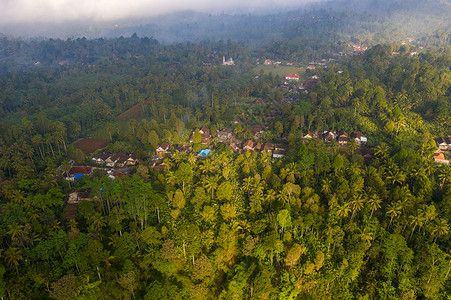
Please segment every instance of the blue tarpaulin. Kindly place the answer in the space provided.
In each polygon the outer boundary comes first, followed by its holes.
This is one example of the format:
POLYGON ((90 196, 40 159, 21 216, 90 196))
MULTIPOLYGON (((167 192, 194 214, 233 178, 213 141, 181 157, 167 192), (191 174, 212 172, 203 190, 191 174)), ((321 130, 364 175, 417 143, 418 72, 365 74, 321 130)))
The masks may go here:
POLYGON ((198 155, 201 155, 206 157, 208 155, 211 150, 209 149, 204 149, 200 151, 199 150, 198 155))
POLYGON ((75 180, 80 178, 84 176, 84 174, 76 174, 74 177, 75 180))

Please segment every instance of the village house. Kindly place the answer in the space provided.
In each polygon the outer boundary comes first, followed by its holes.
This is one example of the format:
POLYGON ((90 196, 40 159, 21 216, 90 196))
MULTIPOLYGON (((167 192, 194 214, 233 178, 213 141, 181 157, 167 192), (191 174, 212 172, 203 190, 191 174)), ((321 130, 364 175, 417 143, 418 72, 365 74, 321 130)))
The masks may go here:
POLYGON ((125 153, 121 151, 112 155, 108 158, 105 160, 106 166, 110 167, 114 167, 117 161, 119 161, 119 159, 125 155, 125 153))
POLYGON ((302 138, 305 139, 310 139, 314 138, 314 134, 309 130, 307 130, 307 131, 303 133, 302 138))
POLYGON ((205 126, 204 126, 198 131, 202 134, 204 134, 209 132, 208 128, 205 126))
POLYGON ((112 179, 117 179, 115 178, 123 179, 125 177, 131 177, 131 175, 130 174, 119 171, 114 171, 110 173, 109 176, 112 179))
POLYGON ((344 145, 348 144, 350 140, 349 135, 347 132, 342 130, 337 135, 337 140, 339 145, 344 145))
POLYGON ((90 197, 91 191, 89 190, 84 190, 77 192, 73 192, 69 194, 69 197, 67 203, 70 204, 75 204, 80 202, 81 201, 92 201, 92 199, 90 197))
POLYGON ((286 151, 284 150, 276 150, 272 152, 272 157, 275 158, 281 158, 285 155, 286 151))
POLYGON ((308 80, 302 85, 299 88, 300 91, 303 91, 307 93, 312 89, 318 84, 319 80, 318 76, 313 76, 312 78, 308 80))
POLYGON ((435 141, 438 149, 444 150, 451 149, 451 138, 447 137, 449 138, 438 137, 440 138, 436 138, 435 141))
POLYGON ((127 158, 126 165, 133 166, 137 164, 138 162, 137 158, 136 158, 135 154, 129 154, 131 155, 127 158))
POLYGON ((232 136, 233 131, 230 129, 224 129, 222 130, 217 132, 217 136, 219 141, 222 142, 224 142, 229 140, 233 137, 232 136))
POLYGON ((130 156, 125 154, 123 155, 116 161, 116 165, 119 167, 124 167, 127 163, 128 160, 130 156))
POLYGON ((156 151, 156 155, 160 157, 164 157, 164 155, 170 152, 170 145, 166 142, 162 142, 159 147, 157 147, 156 151))
POLYGON ((275 144, 274 147, 275 151, 287 151, 288 149, 288 145, 282 144, 275 144))
POLYGON ((182 153, 191 153, 192 151, 192 147, 189 145, 177 145, 175 149, 177 152, 182 153))
POLYGON ((270 152, 272 152, 274 149, 274 144, 270 143, 265 143, 264 148, 263 146, 263 151, 270 152))
POLYGON ((333 141, 337 138, 337 133, 333 131, 324 131, 323 136, 324 142, 329 143, 333 141))
POLYGON ((298 74, 289 74, 285 76, 285 79, 288 81, 299 81, 300 77, 298 74))
POLYGON ((353 135, 352 135, 356 142, 356 144, 360 146, 362 144, 366 143, 367 141, 367 137, 366 137, 360 132, 354 132, 353 135))
POLYGON ((103 152, 99 153, 92 158, 93 161, 98 164, 104 164, 107 159, 111 156, 111 154, 107 152, 103 152))
POLYGON ((206 145, 210 144, 211 140, 211 136, 208 132, 206 133, 201 134, 202 138, 201 137, 201 142, 202 144, 206 145))
POLYGON ((266 131, 266 127, 262 125, 253 125, 251 126, 252 134, 255 139, 260 139, 262 134, 266 131))
POLYGON ((449 160, 446 160, 446 159, 443 153, 437 152, 435 153, 434 154, 434 160, 436 164, 449 164, 449 160))
POLYGON ((254 145, 253 141, 249 140, 248 140, 244 142, 243 145, 242 149, 245 150, 249 151, 253 151, 254 149, 254 145))
POLYGON ((255 151, 261 151, 262 149, 262 144, 258 142, 255 142, 253 146, 255 151))
POLYGON ((203 126, 201 129, 197 129, 193 130, 190 137, 189 142, 192 143, 194 142, 193 137, 193 136, 197 130, 201 135, 201 144, 207 145, 210 144, 211 140, 211 136, 207 127, 203 126))
POLYGON ((72 166, 69 171, 65 178, 65 179, 69 181, 73 181, 80 178, 84 176, 88 176, 92 175, 92 167, 90 166, 72 166))
POLYGON ((238 152, 240 150, 237 146, 233 145, 229 145, 230 149, 235 152, 238 152))
POLYGON ((272 63, 272 61, 270 59, 266 59, 264 62, 265 65, 271 65, 272 63))

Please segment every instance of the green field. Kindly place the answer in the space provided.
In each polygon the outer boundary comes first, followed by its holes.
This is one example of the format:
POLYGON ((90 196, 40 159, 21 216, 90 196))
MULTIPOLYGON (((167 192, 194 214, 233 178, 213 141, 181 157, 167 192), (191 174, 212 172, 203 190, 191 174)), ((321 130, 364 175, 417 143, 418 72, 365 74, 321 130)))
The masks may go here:
POLYGON ((263 69, 264 74, 268 74, 271 73, 274 75, 278 75, 281 77, 283 77, 289 74, 297 74, 301 76, 305 73, 305 68, 303 67, 290 66, 264 65, 259 65, 254 68, 254 73, 258 75, 263 69))

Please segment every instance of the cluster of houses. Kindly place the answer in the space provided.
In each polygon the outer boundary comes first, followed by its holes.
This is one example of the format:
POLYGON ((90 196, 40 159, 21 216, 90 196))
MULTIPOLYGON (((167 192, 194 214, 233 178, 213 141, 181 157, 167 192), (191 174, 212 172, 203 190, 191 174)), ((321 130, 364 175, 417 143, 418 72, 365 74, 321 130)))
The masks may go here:
POLYGON ((451 136, 447 136, 449 137, 442 137, 436 138, 434 139, 438 150, 434 155, 434 159, 436 163, 441 164, 449 164, 449 160, 447 160, 443 152, 441 151, 451 151, 451 136))
POLYGON ((189 145, 179 145, 173 146, 166 142, 162 142, 156 149, 156 156, 154 156, 154 160, 162 158, 168 154, 172 153, 174 150, 181 153, 191 153, 193 150, 191 146, 189 145))
POLYGON ((290 81, 298 81, 300 80, 300 76, 297 74, 289 74, 285 76, 285 80, 290 81))
MULTIPOLYGON (((64 178, 65 179, 69 181, 74 181, 85 176, 91 176, 94 170, 99 168, 88 166, 71 166, 69 171, 63 174, 64 178)), ((107 175, 112 179, 117 178, 121 178, 121 179, 125 176, 131 176, 129 172, 124 172, 112 169, 111 169, 107 171, 107 175)))
POLYGON ((318 83, 319 81, 319 77, 315 75, 309 79, 299 86, 299 91, 303 91, 305 93, 309 93, 309 91, 315 87, 318 83))
POLYGON ((250 140, 246 140, 241 144, 237 145, 233 144, 229 146, 231 150, 238 153, 253 152, 267 152, 271 153, 273 158, 280 158, 284 156, 288 150, 288 145, 283 144, 279 144, 267 143, 263 144, 259 142, 255 142, 250 140))
POLYGON ((442 137, 436 138, 434 139, 436 143, 438 149, 443 150, 451 150, 451 136, 447 136, 449 137, 442 137))
MULTIPOLYGON (((106 152, 101 152, 96 155, 92 158, 93 162, 103 166, 110 167, 123 167, 136 165, 138 162, 134 154, 127 154, 123 152, 118 152, 113 154, 106 152)), ((69 181, 74 181, 82 177, 87 176, 91 176, 94 169, 100 169, 95 167, 89 166, 74 166, 72 161, 70 161, 70 168, 67 172, 63 172, 64 178, 69 181)), ((106 171, 110 178, 121 178, 126 175, 129 176, 129 174, 124 173, 120 171, 112 170, 113 169, 106 171)))
POLYGON ((206 127, 204 126, 200 129, 196 128, 196 129, 192 131, 191 136, 190 134, 189 142, 192 143, 194 142, 194 136, 196 133, 197 132, 200 134, 201 138, 201 144, 208 145, 206 144, 210 144, 211 140, 211 134, 209 133, 209 129, 206 127))
POLYGON ((63 174, 65 179, 69 181, 73 181, 85 176, 89 176, 92 175, 93 168, 90 166, 72 166, 72 164, 68 172, 66 172, 63 174))
POLYGON ((134 154, 127 154, 121 151, 113 154, 106 152, 99 153, 92 158, 92 160, 96 163, 100 165, 105 165, 108 167, 115 167, 115 166, 119 167, 132 166, 137 164, 138 162, 134 154))
POLYGON ((363 52, 368 50, 368 47, 367 46, 363 46, 356 44, 355 44, 351 45, 351 46, 354 52, 363 52))
POLYGON ((303 135, 303 140, 314 139, 322 139, 324 142, 329 143, 335 141, 340 145, 346 145, 354 140, 357 146, 367 143, 368 139, 360 132, 354 132, 350 134, 343 130, 338 132, 332 131, 325 131, 321 134, 317 132, 312 132, 308 130, 303 135))
POLYGON ((265 59, 264 64, 265 65, 280 65, 283 63, 279 61, 274 61, 270 59, 265 59))

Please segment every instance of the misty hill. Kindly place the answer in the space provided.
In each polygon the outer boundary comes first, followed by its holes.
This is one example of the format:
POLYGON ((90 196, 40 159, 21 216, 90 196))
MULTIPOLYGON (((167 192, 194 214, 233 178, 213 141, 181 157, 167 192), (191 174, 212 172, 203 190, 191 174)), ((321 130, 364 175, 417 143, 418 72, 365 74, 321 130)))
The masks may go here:
POLYGON ((120 25, 104 30, 103 35, 109 37, 130 36, 135 32, 140 36, 151 36, 165 43, 185 41, 199 41, 204 39, 263 40, 271 40, 303 35, 307 32, 311 35, 328 34, 338 34, 345 40, 354 37, 362 39, 371 44, 392 41, 399 41, 408 37, 417 39, 430 35, 438 30, 446 31, 450 29, 451 19, 451 0, 430 0, 422 1, 418 0, 402 1, 375 0, 361 1, 355 0, 349 1, 337 0, 314 5, 309 10, 305 9, 264 15, 230 15, 226 14, 214 15, 189 11, 163 16, 153 19, 139 21, 141 25, 120 25))
POLYGON ((269 14, 252 14, 244 12, 240 14, 211 14, 192 11, 184 11, 150 18, 126 19, 108 22, 74 22, 56 25, 51 23, 33 24, 17 24, 0 28, 0 32, 15 36, 30 37, 40 36, 44 37, 71 38, 83 37, 92 38, 104 37, 111 38, 123 36, 127 37, 136 33, 141 37, 152 37, 163 43, 184 42, 196 42, 208 39, 213 40, 260 41, 272 41, 295 37, 307 38, 324 34, 331 36, 339 35, 341 40, 347 41, 353 37, 371 44, 398 41, 408 38, 420 39, 431 35, 438 30, 445 32, 451 28, 451 0, 349 0, 334 0, 326 2, 321 2, 287 12, 281 8, 269 14))

